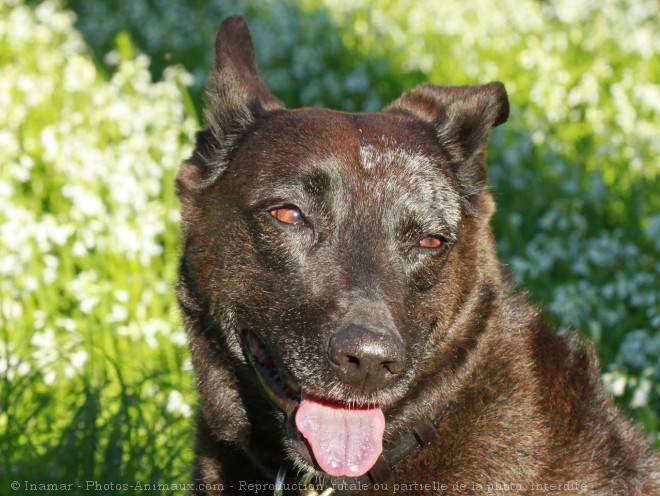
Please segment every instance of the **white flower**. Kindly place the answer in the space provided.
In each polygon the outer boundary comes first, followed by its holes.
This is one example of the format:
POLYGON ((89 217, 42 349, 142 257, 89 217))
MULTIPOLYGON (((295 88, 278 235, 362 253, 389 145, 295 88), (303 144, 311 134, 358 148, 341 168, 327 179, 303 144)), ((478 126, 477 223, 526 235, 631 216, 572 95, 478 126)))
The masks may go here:
POLYGON ((122 303, 126 303, 129 299, 130 295, 128 291, 122 290, 116 290, 114 293, 115 297, 118 301, 122 303))
POLYGON ((29 363, 25 362, 20 362, 16 368, 17 374, 22 377, 27 375, 30 373, 32 369, 29 363))
POLYGON ((632 408, 636 408, 644 406, 648 404, 649 394, 651 390, 652 384, 650 380, 646 378, 642 378, 639 382, 639 384, 635 390, 630 405, 632 408))
POLYGON ((1 316, 8 320, 18 320, 23 314, 23 306, 19 301, 13 300, 9 298, 5 298, 0 305, 0 316, 1 316))
POLYGON ((65 377, 70 378, 74 377, 78 371, 82 368, 87 361, 89 357, 87 352, 83 350, 78 350, 68 356, 68 363, 64 367, 64 373, 65 377))
POLYGON ((625 391, 625 389, 627 382, 626 377, 621 374, 617 372, 610 372, 602 375, 602 379, 605 386, 615 397, 622 396, 625 391))
POLYGON ((154 398, 159 391, 159 388, 157 384, 150 384, 146 387, 145 391, 145 395, 150 398, 154 398))
POLYGON ((177 346, 183 347, 187 344, 187 340, 186 335, 182 328, 177 330, 170 335, 170 341, 177 346))
POLYGON ((54 324, 58 327, 65 330, 70 333, 75 331, 77 327, 76 323, 73 319, 66 317, 59 317, 54 320, 54 324))
POLYGON ((48 328, 42 332, 38 332, 33 335, 30 341, 30 344, 38 348, 53 348, 55 345, 55 334, 52 328, 48 328))
POLYGON ((117 304, 113 304, 111 308, 111 312, 108 318, 108 323, 124 322, 128 317, 128 312, 126 308, 122 305, 117 304))
POLYGON ((169 413, 173 413, 178 414, 186 418, 192 416, 192 410, 190 406, 184 401, 183 396, 180 392, 176 390, 172 390, 169 394, 166 402, 165 411, 169 413))
POLYGON ((69 358, 71 364, 75 369, 79 369, 83 367, 83 366, 87 361, 89 357, 88 353, 84 350, 79 350, 72 354, 69 358))
POLYGON ((49 369, 44 373, 43 378, 43 382, 47 385, 53 385, 57 379, 57 373, 51 369, 49 369))

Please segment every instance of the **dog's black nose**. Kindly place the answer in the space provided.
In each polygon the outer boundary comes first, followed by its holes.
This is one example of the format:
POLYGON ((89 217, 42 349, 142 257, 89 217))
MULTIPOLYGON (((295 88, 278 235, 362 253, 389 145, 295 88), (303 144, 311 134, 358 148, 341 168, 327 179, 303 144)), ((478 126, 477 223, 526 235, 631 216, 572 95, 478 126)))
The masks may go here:
POLYGON ((330 340, 329 353, 330 362, 340 379, 348 385, 365 389, 377 389, 386 386, 402 371, 405 358, 405 349, 402 342, 392 333, 373 331, 362 327, 351 325, 334 335, 330 340))

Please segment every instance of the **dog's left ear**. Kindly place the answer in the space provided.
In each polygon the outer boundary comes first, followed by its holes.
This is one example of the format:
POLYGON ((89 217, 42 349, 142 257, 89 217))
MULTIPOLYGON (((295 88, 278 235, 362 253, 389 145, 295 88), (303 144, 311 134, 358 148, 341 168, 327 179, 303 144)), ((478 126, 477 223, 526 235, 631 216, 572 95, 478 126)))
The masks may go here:
POLYGON ((196 147, 192 157, 182 165, 177 178, 177 187, 180 193, 188 189, 195 189, 213 183, 226 168, 231 152, 238 141, 249 129, 253 124, 270 111, 283 108, 283 104, 270 93, 257 71, 255 53, 251 35, 243 17, 233 16, 225 19, 220 25, 216 39, 216 68, 212 75, 207 91, 205 105, 205 118, 209 128, 198 133, 196 147))
POLYGON ((432 85, 424 85, 407 92, 387 108, 386 112, 402 112, 418 118, 434 126, 439 143, 449 154, 453 168, 461 188, 461 192, 470 213, 479 214, 478 210, 482 210, 475 205, 476 197, 487 188, 486 180, 485 151, 487 139, 491 129, 505 122, 509 114, 509 104, 507 94, 503 84, 498 81, 479 86, 444 87, 432 85))
POLYGON ((229 136, 241 133, 248 127, 263 113, 285 107, 282 103, 270 93, 257 71, 255 51, 250 33, 244 18, 237 15, 226 19, 222 22, 218 31, 215 44, 216 54, 216 69, 212 76, 207 96, 205 117, 215 137, 222 140, 229 136))

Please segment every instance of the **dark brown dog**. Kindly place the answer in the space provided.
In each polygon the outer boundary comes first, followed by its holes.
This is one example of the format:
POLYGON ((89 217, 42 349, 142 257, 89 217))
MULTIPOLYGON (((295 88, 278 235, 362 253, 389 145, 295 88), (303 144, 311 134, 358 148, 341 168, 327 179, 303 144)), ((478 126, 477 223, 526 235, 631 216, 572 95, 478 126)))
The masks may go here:
POLYGON ((252 41, 243 19, 234 17, 223 22, 216 42, 217 64, 207 102, 208 129, 199 133, 195 153, 181 168, 176 182, 183 209, 183 244, 178 291, 201 397, 195 467, 198 494, 272 494, 278 468, 285 493, 294 493, 300 479, 341 494, 448 494, 557 492, 607 495, 660 494, 658 461, 641 436, 617 410, 600 384, 594 351, 574 338, 556 335, 506 281, 488 223, 495 206, 486 186, 485 147, 489 130, 508 119, 508 99, 502 83, 471 87, 422 86, 407 93, 381 113, 345 113, 321 109, 287 110, 271 95, 257 74, 252 41))

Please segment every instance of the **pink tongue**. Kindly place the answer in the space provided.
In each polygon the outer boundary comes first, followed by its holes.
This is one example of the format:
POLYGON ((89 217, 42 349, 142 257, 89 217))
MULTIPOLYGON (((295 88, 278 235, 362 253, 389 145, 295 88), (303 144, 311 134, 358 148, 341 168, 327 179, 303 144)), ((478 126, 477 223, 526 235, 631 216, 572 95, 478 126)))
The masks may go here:
POLYGON ((301 401, 295 417, 296 426, 311 446, 316 461, 322 470, 332 476, 344 476, 355 477, 363 475, 371 469, 382 452, 382 439, 385 426, 385 418, 380 408, 362 409, 349 409, 319 402, 306 397, 301 401))

